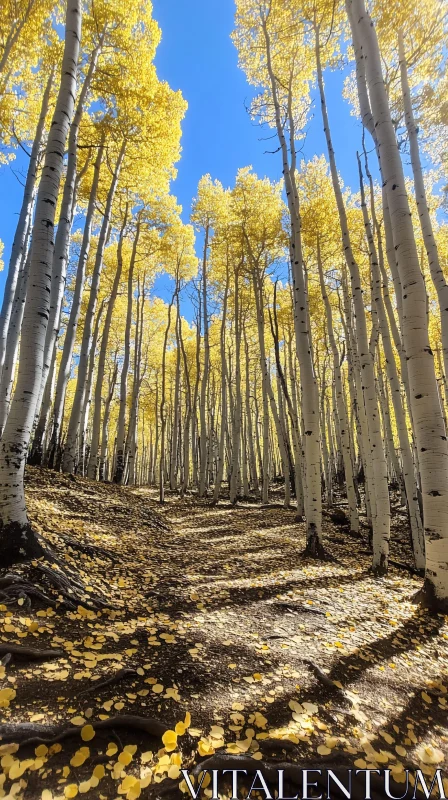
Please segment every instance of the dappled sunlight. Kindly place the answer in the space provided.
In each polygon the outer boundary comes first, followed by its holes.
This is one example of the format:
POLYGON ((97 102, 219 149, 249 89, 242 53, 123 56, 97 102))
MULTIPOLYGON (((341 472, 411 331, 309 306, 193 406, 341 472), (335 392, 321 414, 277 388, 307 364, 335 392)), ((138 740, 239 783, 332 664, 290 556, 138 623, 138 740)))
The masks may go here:
MULTIPOLYGON (((299 556, 305 535, 303 525, 297 525, 292 539, 287 510, 270 509, 267 519, 270 549, 253 553, 252 543, 260 538, 259 519, 252 508, 236 508, 227 516, 228 528, 205 542, 198 537, 196 505, 172 500, 158 523, 154 504, 141 493, 48 475, 30 470, 29 504, 35 521, 60 549, 63 540, 66 508, 80 505, 94 527, 73 515, 70 529, 73 540, 65 555, 83 575, 88 570, 90 587, 107 591, 112 607, 103 611, 75 610, 60 614, 51 608, 3 611, 3 636, 16 643, 54 648, 54 658, 41 664, 14 666, 14 692, 3 711, 7 720, 53 723, 79 717, 83 726, 120 714, 139 714, 164 720, 171 729, 188 714, 192 715, 189 733, 179 739, 184 765, 212 752, 277 754, 302 762, 329 757, 336 763, 349 763, 361 768, 391 768, 399 780, 405 766, 415 764, 429 776, 446 744, 448 625, 443 615, 432 617, 411 602, 419 581, 393 569, 388 578, 376 578, 367 570, 369 558, 349 541, 337 546, 338 562, 319 563, 299 556), (126 554, 119 562, 75 553, 74 542, 99 542, 111 552, 126 554), (124 670, 122 679, 103 689, 100 685, 124 670), (45 685, 45 703, 40 698, 39 687, 45 685), (234 534, 244 526, 245 533, 238 540, 234 534), (167 517, 173 520, 171 528, 163 527, 167 517), (127 508, 126 515, 118 516, 118 507, 127 508)), ((131 732, 120 734, 121 743, 138 744, 132 760, 134 764, 149 747, 131 732)), ((51 757, 60 765, 74 757, 69 742, 51 757)), ((93 751, 108 743, 97 730, 93 751)), ((164 751, 160 752, 146 763, 154 770, 164 751)))

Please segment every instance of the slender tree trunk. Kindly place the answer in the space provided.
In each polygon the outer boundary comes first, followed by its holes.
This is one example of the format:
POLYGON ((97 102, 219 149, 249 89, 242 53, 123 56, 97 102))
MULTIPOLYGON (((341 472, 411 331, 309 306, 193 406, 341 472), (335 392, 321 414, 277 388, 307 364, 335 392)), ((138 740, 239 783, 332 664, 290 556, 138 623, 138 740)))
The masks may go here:
POLYGON ((315 51, 323 124, 327 145, 334 191, 339 217, 343 249, 350 277, 361 366, 363 378, 364 398, 366 410, 370 444, 370 456, 372 460, 373 485, 371 488, 376 494, 376 511, 373 521, 373 568, 376 573, 383 573, 387 571, 388 565, 390 530, 390 507, 387 474, 387 468, 381 431, 380 419, 375 389, 374 367, 368 345, 366 320, 360 272, 352 250, 346 212, 340 184, 330 130, 324 89, 320 55, 319 30, 315 24, 315 51))
POLYGON ((182 319, 180 316, 179 321, 179 339, 181 348, 184 367, 186 390, 186 411, 183 428, 183 454, 182 461, 183 469, 181 493, 183 497, 188 488, 190 479, 190 436, 191 428, 192 400, 190 374, 189 366, 182 333, 182 319))
POLYGON ((109 234, 112 205, 125 152, 126 140, 123 140, 107 197, 104 215, 99 237, 89 294, 89 300, 85 318, 78 367, 77 381, 71 414, 68 426, 67 437, 62 462, 62 472, 74 472, 76 453, 81 417, 81 413, 84 403, 88 362, 92 339, 92 331, 96 308, 105 247, 109 234))
POLYGON ((245 330, 244 332, 246 377, 245 386, 245 407, 246 415, 247 437, 249 452, 250 475, 254 491, 255 497, 259 497, 259 486, 257 468, 254 444, 254 440, 251 405, 250 398, 250 364, 249 347, 245 330))
POLYGON ((236 268, 234 282, 234 315, 235 337, 235 396, 234 409, 232 417, 232 457, 230 483, 230 502, 234 504, 238 501, 239 485, 241 438, 242 414, 241 391, 241 317, 240 299, 239 270, 236 268))
POLYGON ((166 416, 165 412, 166 396, 166 354, 169 334, 171 323, 171 313, 173 305, 176 299, 177 289, 177 285, 174 293, 168 308, 168 315, 167 326, 165 332, 162 357, 162 373, 161 392, 160 411, 161 433, 160 460, 159 483, 159 503, 164 504, 165 465, 165 449, 166 427, 166 416))
POLYGON ((321 291, 326 314, 327 329, 330 346, 333 357, 333 368, 336 398, 336 405, 341 428, 340 433, 348 504, 350 519, 350 526, 353 533, 359 535, 359 520, 355 490, 353 466, 350 447, 349 424, 340 364, 340 357, 334 336, 332 311, 325 284, 320 249, 320 244, 318 239, 317 244, 317 260, 321 291))
POLYGON ((89 478, 94 479, 98 478, 100 433, 101 433, 102 393, 108 344, 111 322, 122 274, 123 266, 123 242, 128 216, 128 206, 127 204, 120 233, 117 251, 117 267, 106 314, 103 330, 101 347, 98 363, 97 374, 94 398, 94 411, 92 427, 91 445, 87 473, 89 478))
POLYGON ((217 470, 214 487, 213 502, 217 503, 220 496, 221 489, 224 472, 225 454, 225 446, 227 423, 227 392, 226 369, 226 333, 227 311, 228 297, 230 281, 228 263, 226 266, 226 282, 224 294, 221 320, 220 341, 221 375, 221 418, 220 437, 218 447, 217 470))
MULTIPOLYGON (((34 203, 39 157, 43 141, 45 122, 48 112, 50 96, 55 71, 51 70, 42 99, 40 115, 31 152, 21 209, 12 247, 7 276, 0 315, 0 379, 1 377, 6 355, 6 351, 8 331, 21 264, 26 260, 26 247, 27 233, 30 228, 34 203)), ((4 427, 0 425, 0 431, 4 427)))
POLYGON ((417 443, 421 476, 426 550, 426 575, 425 588, 426 600, 441 609, 448 608, 448 446, 435 373, 433 354, 429 342, 425 285, 419 263, 408 199, 406 192, 403 170, 382 73, 381 59, 375 28, 363 0, 347 0, 350 21, 365 52, 367 65, 367 79, 375 128, 380 150, 382 179, 386 188, 402 290, 403 310, 403 340, 408 366, 412 417, 417 443))
MULTIPOLYGON (((373 299, 377 313, 379 329, 382 339, 386 365, 386 371, 391 390, 393 406, 403 468, 403 475, 410 521, 414 554, 417 568, 423 569, 425 564, 424 551, 424 536, 417 495, 417 486, 415 481, 411 448, 407 431, 406 420, 401 397, 400 384, 388 324, 381 287, 381 275, 379 267, 379 258, 377 253, 372 229, 366 206, 361 166, 358 158, 360 180, 361 200, 364 222, 369 247, 370 267, 371 265, 373 299)), ((373 205, 373 196, 370 201, 373 205)))
POLYGON ((115 356, 114 367, 109 383, 109 391, 105 401, 102 424, 101 444, 99 462, 98 477, 100 481, 106 480, 106 463, 108 448, 108 430, 110 414, 110 409, 114 394, 117 376, 118 363, 115 356))
POLYGON ((128 278, 127 310, 124 343, 124 354, 120 380, 120 393, 118 423, 117 422, 116 465, 114 479, 115 483, 120 484, 123 482, 124 470, 125 466, 124 461, 125 433, 126 410, 127 398, 127 384, 130 356, 130 342, 132 322, 133 294, 133 282, 135 262, 140 230, 140 221, 138 221, 132 249, 128 278))
MULTIPOLYGON (((68 156, 65 180, 55 240, 53 256, 49 314, 44 351, 44 358, 40 393, 36 407, 36 417, 40 412, 40 408, 54 351, 59 334, 62 305, 66 282, 67 266, 70 237, 76 203, 78 134, 86 99, 95 70, 102 43, 102 39, 91 55, 89 67, 78 100, 74 116, 71 122, 68 141, 68 156)), ((37 426, 30 457, 30 463, 38 464, 42 462, 43 450, 42 445, 45 433, 43 426, 48 420, 48 414, 40 418, 41 424, 37 426)))
POLYGON ((427 200, 419 149, 418 138, 418 129, 415 122, 409 85, 403 35, 402 29, 398 33, 401 85, 405 116, 405 121, 408 134, 411 160, 414 182, 415 196, 425 248, 432 280, 437 293, 440 309, 442 349, 445 375, 448 375, 448 285, 441 265, 427 200))
POLYGON ((277 82, 271 61, 270 42, 266 21, 263 17, 262 24, 266 47, 267 67, 270 80, 274 106, 276 127, 282 155, 283 173, 291 224, 290 257, 293 283, 294 321, 297 353, 300 367, 302 410, 304 427, 305 495, 305 510, 307 522, 307 553, 312 556, 324 556, 321 538, 322 526, 322 508, 320 454, 319 403, 317 383, 312 356, 312 344, 309 324, 308 301, 303 268, 300 209, 299 199, 295 177, 296 165, 295 136, 291 94, 289 91, 288 115, 290 134, 290 161, 284 130, 283 117, 278 97, 277 82))
POLYGON ((208 319, 207 292, 207 257, 209 238, 209 226, 207 225, 205 231, 205 236, 203 254, 202 277, 202 290, 203 300, 202 304, 204 331, 204 367, 201 384, 200 403, 200 463, 199 486, 199 497, 203 497, 206 493, 207 485, 207 435, 206 412, 206 405, 209 376, 210 354, 208 319))
POLYGON ((59 458, 61 429, 67 386, 69 381, 77 328, 80 316, 82 295, 84 287, 87 261, 89 255, 93 218, 97 196, 101 165, 104 151, 104 135, 98 149, 97 157, 94 164, 94 175, 90 193, 77 269, 73 296, 57 379, 48 462, 51 468, 59 458))
POLYGON ((81 8, 79 0, 72 0, 67 7, 65 33, 65 44, 58 98, 49 135, 44 165, 36 202, 36 210, 32 238, 29 283, 22 328, 19 368, 16 387, 8 419, 3 432, 0 449, 1 520, 0 545, 1 562, 5 566, 24 556, 35 555, 37 547, 37 542, 29 527, 24 494, 24 472, 43 370, 43 353, 49 313, 49 297, 51 285, 51 269, 54 246, 54 218, 63 166, 64 151, 76 92, 76 75, 81 29, 81 8))
POLYGON ((30 266, 30 253, 25 254, 25 260, 16 286, 16 290, 7 334, 5 359, 0 384, 0 440, 9 412, 12 394, 19 346, 20 334, 25 306, 28 282, 30 266))
POLYGON ((181 361, 181 351, 179 339, 179 328, 180 312, 179 291, 177 291, 176 304, 176 321, 175 325, 176 345, 176 364, 175 377, 174 398, 173 403, 174 407, 173 412, 173 428, 171 444, 170 471, 170 489, 173 491, 177 489, 178 479, 178 469, 177 471, 178 459, 179 431, 180 411, 180 383, 181 361))

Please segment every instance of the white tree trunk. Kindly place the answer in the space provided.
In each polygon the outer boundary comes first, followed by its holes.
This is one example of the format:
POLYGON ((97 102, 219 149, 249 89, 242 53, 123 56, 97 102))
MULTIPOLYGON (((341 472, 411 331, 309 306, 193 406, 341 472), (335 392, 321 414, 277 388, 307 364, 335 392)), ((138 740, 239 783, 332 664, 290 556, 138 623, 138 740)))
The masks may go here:
POLYGON ((418 449, 421 475, 426 551, 426 598, 440 608, 448 608, 448 447, 434 365, 434 359, 429 342, 425 285, 420 267, 402 166, 382 73, 381 59, 375 28, 363 0, 346 0, 352 11, 351 19, 357 27, 358 37, 367 55, 367 78, 371 104, 381 156, 382 179, 386 189, 402 290, 403 312, 403 340, 408 366, 412 417, 418 449))
POLYGON ((448 380, 448 285, 440 262, 438 250, 428 206, 418 143, 418 130, 415 123, 407 72, 407 65, 402 31, 398 32, 401 83, 405 116, 405 121, 409 139, 410 152, 414 183, 415 195, 422 233, 432 280, 437 293, 440 309, 442 349, 445 376, 448 380))
POLYGON ((116 465, 114 479, 114 483, 121 484, 123 480, 125 466, 124 461, 125 433, 126 412, 127 398, 127 382, 130 358, 130 343, 132 320, 133 296, 133 279, 137 248, 140 232, 140 221, 138 221, 134 239, 128 276, 128 284, 127 307, 124 344, 124 354, 120 380, 120 388, 119 411, 117 427, 116 458, 116 465))
POLYGON ((0 550, 6 555, 3 564, 33 550, 34 539, 29 528, 24 493, 24 471, 42 376, 45 340, 49 314, 49 298, 51 286, 51 270, 54 247, 54 218, 62 173, 65 147, 76 94, 76 77, 81 29, 81 5, 79 0, 72 0, 67 4, 64 53, 58 97, 48 140, 44 166, 37 196, 31 248, 29 287, 22 326, 20 356, 17 383, 10 411, 1 442, 0 459, 1 513, 2 529, 0 533, 0 550))
POLYGON ((333 368, 338 415, 339 419, 344 469, 351 530, 355 533, 359 534, 359 520, 355 490, 353 465, 351 456, 349 424, 340 364, 340 356, 334 335, 332 311, 326 288, 321 260, 319 239, 317 245, 317 259, 321 291, 326 313, 327 329, 330 345, 333 357, 333 368))
MULTIPOLYGON (((8 330, 16 288, 21 266, 26 257, 26 246, 27 234, 31 224, 35 195, 35 191, 39 158, 43 140, 45 122, 48 112, 50 95, 54 74, 53 69, 49 76, 43 96, 40 114, 31 152, 21 209, 12 247, 7 276, 0 315, 0 379, 5 360, 8 330)), ((4 427, 0 425, 0 431, 4 427)))
MULTIPOLYGON (((68 158, 60 212, 57 228, 53 256, 49 315, 44 352, 44 358, 40 394, 36 406, 36 417, 40 412, 40 408, 54 351, 59 333, 62 305, 65 288, 70 237, 76 202, 76 188, 78 134, 86 99, 95 70, 103 38, 91 55, 88 71, 81 89, 73 119, 71 122, 68 141, 68 158)), ((45 431, 38 423, 32 449, 33 463, 41 463, 43 454, 42 443, 45 431)))
POLYGON ((294 128, 292 111, 289 115, 290 137, 290 163, 277 90, 277 83, 271 61, 269 36, 266 21, 262 18, 262 24, 266 48, 267 62, 275 113, 276 128, 282 154, 283 172, 291 223, 290 255, 293 284, 294 322, 297 354, 300 367, 301 395, 303 423, 305 513, 307 522, 307 550, 310 555, 322 555, 322 509, 320 457, 320 436, 318 388, 312 356, 311 334, 309 324, 308 301, 303 268, 300 211, 300 206, 295 177, 296 162, 294 128))
POLYGON ((92 331, 103 264, 104 250, 109 236, 112 205, 126 148, 126 140, 123 140, 108 193, 96 254, 89 294, 89 300, 85 318, 79 359, 77 380, 74 399, 68 427, 67 436, 62 462, 62 471, 73 473, 75 469, 78 439, 85 397, 88 362, 92 339, 92 331))
POLYGON ((49 448, 49 466, 54 467, 59 454, 61 429, 67 386, 69 381, 77 328, 81 310, 82 293, 84 288, 86 268, 90 247, 92 228, 100 174, 100 169, 104 151, 104 138, 102 138, 94 165, 94 173, 85 222, 75 281, 75 285, 59 368, 56 387, 52 423, 52 429, 49 448))
POLYGON ((19 345, 20 335, 26 299, 30 265, 30 253, 28 253, 17 283, 6 343, 6 354, 0 384, 0 440, 9 413, 14 381, 19 345))
POLYGON ((207 485, 207 441, 206 404, 209 375, 210 353, 208 322, 207 291, 207 258, 209 235, 209 227, 207 226, 205 230, 205 236, 203 254, 202 277, 202 287, 203 301, 202 308, 203 312, 204 336, 204 364, 201 384, 200 401, 200 462, 199 485, 199 497, 205 496, 207 485))
POLYGON ((103 329, 102 340, 98 363, 94 399, 94 408, 92 426, 91 446, 87 470, 87 474, 89 478, 94 479, 98 478, 100 435, 101 431, 102 399, 102 394, 109 336, 112 318, 121 278, 123 267, 123 258, 122 253, 124 232, 127 224, 128 207, 127 204, 120 233, 117 251, 117 268, 115 274, 108 305, 103 329))
POLYGON ((390 527, 390 506, 387 475, 387 467, 381 431, 381 424, 375 388, 374 366, 368 344, 366 320, 361 277, 352 249, 345 207, 341 190, 329 125, 320 57, 319 31, 315 25, 315 53, 323 123, 327 146, 334 192, 338 210, 343 250, 350 276, 353 303, 355 311, 355 320, 363 382, 363 389, 370 443, 370 456, 372 460, 372 472, 373 484, 370 488, 375 495, 376 512, 373 518, 373 569, 377 572, 387 571, 389 551, 390 527))

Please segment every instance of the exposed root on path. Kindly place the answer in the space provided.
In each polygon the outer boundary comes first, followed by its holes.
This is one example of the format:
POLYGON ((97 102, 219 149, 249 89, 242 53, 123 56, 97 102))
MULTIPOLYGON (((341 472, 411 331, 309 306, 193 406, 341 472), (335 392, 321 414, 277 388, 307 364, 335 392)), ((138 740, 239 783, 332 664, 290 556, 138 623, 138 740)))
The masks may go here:
MULTIPOLYGON (((22 599, 24 608, 31 608, 33 598, 43 603, 53 606, 58 602, 67 608, 73 610, 80 604, 92 610, 109 607, 106 597, 88 595, 85 585, 76 573, 57 553, 30 524, 22 527, 16 522, 0 528, 0 563, 7 567, 27 562, 31 562, 33 568, 45 578, 47 584, 59 594, 57 600, 50 597, 31 581, 11 572, 0 577, 0 601, 7 605, 22 599)), ((104 557, 108 551, 79 542, 77 549, 104 557)), ((65 541, 71 537, 60 536, 65 541)))
MULTIPOLYGON (((81 729, 75 726, 59 725, 36 725, 32 723, 20 723, 18 724, 8 724, 0 725, 0 741, 5 743, 12 742, 23 746, 41 744, 52 744, 79 735, 81 729)), ((112 730, 118 728, 138 730, 149 735, 160 739, 169 728, 167 724, 157 719, 131 715, 120 715, 103 720, 92 720, 89 724, 95 731, 112 730)))
POLYGON ((115 685, 130 676, 134 677, 138 675, 137 670, 129 668, 125 668, 120 670, 114 675, 110 678, 103 681, 96 682, 91 686, 87 689, 80 693, 80 697, 84 696, 88 694, 95 693, 101 690, 107 686, 115 685))
POLYGON ((0 656, 7 655, 11 655, 15 660, 22 661, 30 661, 34 662, 52 660, 56 659, 65 655, 64 651, 56 649, 43 650, 11 644, 0 644, 0 656))

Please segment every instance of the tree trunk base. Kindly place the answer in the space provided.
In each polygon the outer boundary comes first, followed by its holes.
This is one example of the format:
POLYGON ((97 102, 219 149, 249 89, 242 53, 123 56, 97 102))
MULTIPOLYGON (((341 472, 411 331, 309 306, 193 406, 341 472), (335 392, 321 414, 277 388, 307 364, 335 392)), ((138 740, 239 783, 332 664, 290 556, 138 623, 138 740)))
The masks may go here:
POLYGON ((448 599, 439 598, 435 593, 433 584, 426 578, 422 587, 412 598, 412 602, 419 605, 423 608, 434 614, 440 613, 443 614, 448 614, 448 599))
POLYGON ((371 568, 371 571, 375 577, 381 577, 385 576, 388 572, 388 559, 385 554, 381 554, 379 563, 377 564, 374 563, 371 568))
POLYGON ((302 551, 301 556, 305 558, 311 558, 317 560, 332 562, 335 562, 336 560, 331 554, 326 551, 322 543, 321 543, 316 535, 314 535, 310 537, 309 536, 305 550, 302 551))
POLYGON ((15 521, 6 525, 0 526, 0 565, 7 568, 15 564, 43 557, 45 554, 45 550, 40 541, 38 535, 29 524, 25 525, 21 525, 15 521))
MULTIPOLYGON (((111 606, 101 597, 95 598, 88 594, 78 574, 65 562, 61 560, 55 551, 49 548, 30 524, 22 525, 15 522, 0 527, 0 563, 2 568, 8 568, 16 564, 32 561, 34 569, 42 575, 49 586, 57 591, 59 597, 51 598, 32 580, 21 575, 7 574, 0 578, 0 601, 6 605, 22 597, 27 608, 31 607, 31 597, 53 606, 58 601, 67 608, 75 609, 79 603, 87 608, 97 609, 111 606)), ((99 555, 106 556, 106 551, 99 550, 99 555)), ((83 549, 82 543, 78 549, 83 549)))

